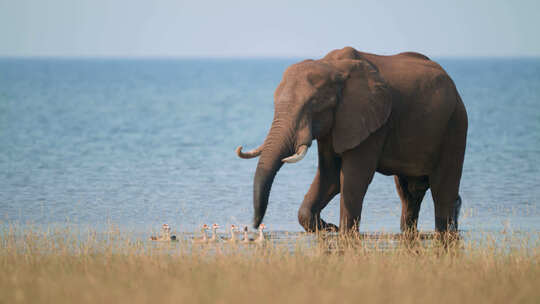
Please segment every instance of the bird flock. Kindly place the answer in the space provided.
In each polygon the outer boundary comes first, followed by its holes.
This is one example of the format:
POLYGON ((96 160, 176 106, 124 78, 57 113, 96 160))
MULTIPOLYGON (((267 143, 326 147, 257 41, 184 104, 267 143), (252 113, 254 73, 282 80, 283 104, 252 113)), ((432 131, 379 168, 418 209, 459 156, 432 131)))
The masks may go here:
MULTIPOLYGON (((244 243, 242 244, 256 243, 260 244, 266 242, 266 239, 263 231, 266 225, 261 224, 258 229, 258 234, 256 238, 251 238, 249 235, 249 231, 247 226, 243 226, 242 238, 238 238, 237 234, 238 228, 235 224, 230 225, 230 238, 223 238, 218 235, 217 230, 221 227, 217 224, 213 224, 211 228, 213 234, 209 238, 207 232, 210 227, 205 223, 201 228, 202 237, 192 239, 193 244, 203 244, 223 242, 228 243, 244 243)), ((171 227, 167 224, 163 224, 161 228, 161 234, 157 236, 150 236, 150 241, 177 241, 176 235, 171 235, 171 227)))

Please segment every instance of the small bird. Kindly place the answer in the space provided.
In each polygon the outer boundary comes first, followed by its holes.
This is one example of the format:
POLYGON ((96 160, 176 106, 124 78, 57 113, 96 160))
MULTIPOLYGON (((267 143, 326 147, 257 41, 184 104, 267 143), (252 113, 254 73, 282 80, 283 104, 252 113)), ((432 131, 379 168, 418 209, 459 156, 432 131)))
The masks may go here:
POLYGON ((171 228, 170 227, 168 224, 163 224, 161 230, 161 237, 158 239, 161 241, 169 241, 171 236, 170 235, 171 228))
POLYGON ((250 238, 249 237, 248 230, 248 226, 244 226, 243 231, 243 236, 242 243, 250 243, 254 242, 254 239, 250 238))
POLYGON ((259 229, 258 227, 259 232, 259 236, 255 240, 255 242, 260 243, 264 243, 266 240, 263 231, 265 227, 265 225, 264 224, 260 224, 259 229))
POLYGON ((235 231, 237 228, 233 223, 230 227, 231 238, 225 240, 226 242, 233 243, 237 243, 235 242, 239 241, 236 237, 235 231))
POLYGON ((201 239, 192 239, 193 243, 207 243, 208 241, 207 233, 206 232, 208 229, 209 228, 207 224, 204 224, 201 229, 201 234, 202 232, 203 236, 201 239))
POLYGON ((175 235, 171 235, 170 233, 171 229, 169 225, 167 224, 163 224, 161 230, 161 235, 159 236, 150 236, 150 240, 155 241, 176 241, 177 239, 175 235))
POLYGON ((223 240, 217 235, 217 230, 220 226, 218 224, 214 223, 212 226, 212 236, 209 240, 209 242, 218 242, 223 240))

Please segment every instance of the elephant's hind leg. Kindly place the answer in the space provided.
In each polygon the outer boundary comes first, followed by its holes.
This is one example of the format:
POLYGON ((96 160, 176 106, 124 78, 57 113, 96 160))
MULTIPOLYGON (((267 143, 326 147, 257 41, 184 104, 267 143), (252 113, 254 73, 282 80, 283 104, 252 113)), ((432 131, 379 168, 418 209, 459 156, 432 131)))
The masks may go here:
POLYGON ((461 205, 461 199, 459 195, 459 188, 462 171, 466 143, 467 123, 467 116, 463 105, 460 99, 449 122, 446 134, 441 147, 440 157, 435 169, 429 177, 430 186, 434 202, 435 216, 435 227, 437 231, 443 232, 448 230, 455 231, 458 229, 458 218, 461 205))
POLYGON ((428 178, 427 176, 417 177, 394 176, 396 187, 402 203, 402 212, 400 226, 402 232, 416 231, 419 213, 422 201, 429 186, 428 178))

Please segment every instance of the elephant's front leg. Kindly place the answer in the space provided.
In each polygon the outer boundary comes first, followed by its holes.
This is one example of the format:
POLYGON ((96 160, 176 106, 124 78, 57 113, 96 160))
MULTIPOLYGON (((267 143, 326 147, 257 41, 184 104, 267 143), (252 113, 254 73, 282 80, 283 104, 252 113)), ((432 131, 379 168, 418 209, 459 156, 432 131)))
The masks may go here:
POLYGON ((331 180, 323 174, 321 174, 321 170, 319 169, 315 178, 308 192, 305 196, 298 213, 298 220, 307 232, 314 232, 318 230, 337 230, 337 226, 326 222, 320 218, 320 212, 322 211, 335 195, 339 193, 339 178, 331 180))
POLYGON ((340 177, 341 190, 340 211, 340 232, 358 232, 359 228, 364 197, 375 173, 384 141, 383 133, 378 131, 358 146, 343 153, 340 177))
POLYGON ((314 232, 318 230, 337 230, 337 226, 326 222, 320 218, 320 213, 332 199, 340 190, 340 184, 339 175, 341 164, 341 160, 338 156, 334 154, 331 142, 331 138, 318 140, 318 144, 319 166, 314 180, 311 185, 309 190, 305 196, 298 213, 298 218, 300 223, 307 232, 314 232))

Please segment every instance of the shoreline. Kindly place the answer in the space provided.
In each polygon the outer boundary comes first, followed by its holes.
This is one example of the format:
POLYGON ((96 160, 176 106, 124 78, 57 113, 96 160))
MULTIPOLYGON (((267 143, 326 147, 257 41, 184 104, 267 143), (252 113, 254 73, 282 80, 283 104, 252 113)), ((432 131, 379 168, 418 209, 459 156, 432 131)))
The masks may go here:
POLYGON ((146 303, 150 302, 173 303, 267 303, 286 302, 305 303, 339 301, 345 303, 359 302, 382 303, 394 302, 407 303, 506 303, 510 302, 535 303, 540 297, 540 242, 530 244, 529 238, 508 239, 500 246, 490 237, 481 242, 464 241, 448 248, 434 242, 397 243, 392 249, 384 248, 384 242, 358 242, 353 239, 318 239, 312 246, 300 241, 292 248, 281 243, 270 242, 264 246, 240 245, 192 246, 187 240, 171 243, 154 243, 131 241, 120 234, 111 234, 109 239, 99 239, 96 234, 89 234, 87 239, 82 241, 73 238, 69 230, 42 233, 27 230, 21 237, 5 229, 0 235, 0 293, 5 303, 146 303))

